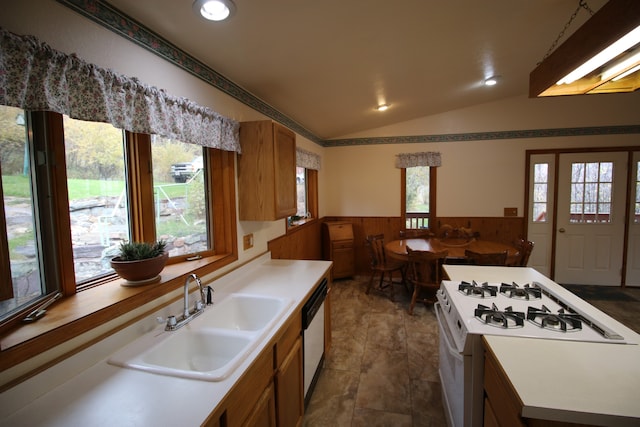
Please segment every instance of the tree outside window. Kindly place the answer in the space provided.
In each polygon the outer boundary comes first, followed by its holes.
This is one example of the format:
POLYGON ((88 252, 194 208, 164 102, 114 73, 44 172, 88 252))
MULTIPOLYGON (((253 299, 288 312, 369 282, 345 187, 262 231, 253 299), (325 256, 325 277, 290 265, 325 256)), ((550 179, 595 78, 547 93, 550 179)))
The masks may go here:
POLYGON ((405 169, 405 225, 406 229, 416 229, 429 228, 430 206, 430 180, 431 168, 427 166, 417 166, 415 167, 409 167, 405 169))

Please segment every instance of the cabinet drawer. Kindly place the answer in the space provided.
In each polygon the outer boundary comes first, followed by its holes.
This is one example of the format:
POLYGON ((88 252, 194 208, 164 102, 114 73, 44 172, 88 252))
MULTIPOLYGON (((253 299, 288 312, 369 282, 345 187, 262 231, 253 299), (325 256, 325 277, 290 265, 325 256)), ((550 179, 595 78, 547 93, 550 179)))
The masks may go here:
POLYGON ((240 426, 250 413, 273 378, 273 355, 271 348, 267 348, 256 360, 236 384, 231 393, 230 397, 226 402, 226 423, 228 427, 240 426))
POLYGON ((351 223, 344 223, 332 224, 326 223, 330 225, 328 225, 328 231, 330 238, 330 240, 334 241, 339 240, 353 240, 354 236, 353 235, 353 229, 351 223))
POLYGON ((302 321, 300 312, 299 312, 291 317, 284 331, 277 341, 275 347, 275 364, 274 369, 277 369, 281 365, 295 343, 297 338, 301 336, 302 321))
POLYGON ((507 379, 503 375, 497 363, 493 358, 490 353, 485 353, 485 362, 484 385, 485 392, 492 411, 492 416, 497 421, 500 426, 521 427, 525 426, 520 415, 522 405, 507 379))
POLYGON ((341 241, 334 241, 330 244, 334 250, 339 249, 352 249, 354 245, 352 240, 345 240, 341 241))

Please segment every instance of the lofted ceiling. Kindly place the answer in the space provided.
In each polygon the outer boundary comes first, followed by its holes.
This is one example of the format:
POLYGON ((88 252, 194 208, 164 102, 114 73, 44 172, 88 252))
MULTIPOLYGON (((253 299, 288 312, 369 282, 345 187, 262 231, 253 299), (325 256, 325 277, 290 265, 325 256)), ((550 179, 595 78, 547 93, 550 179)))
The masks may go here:
MULTIPOLYGON (((542 59, 578 6, 578 0, 397 0, 235 0, 237 12, 227 22, 210 22, 196 16, 192 10, 193 0, 106 0, 113 6, 235 83, 297 123, 319 139, 337 138, 379 127, 510 97, 527 96, 529 74, 542 59), (483 79, 493 75, 500 75, 499 84, 492 87, 482 86, 483 79), (374 108, 384 102, 391 107, 384 113, 374 108)), ((588 19, 589 13, 582 8, 561 42, 588 19)), ((606 0, 588 0, 588 4, 595 13, 606 0)))

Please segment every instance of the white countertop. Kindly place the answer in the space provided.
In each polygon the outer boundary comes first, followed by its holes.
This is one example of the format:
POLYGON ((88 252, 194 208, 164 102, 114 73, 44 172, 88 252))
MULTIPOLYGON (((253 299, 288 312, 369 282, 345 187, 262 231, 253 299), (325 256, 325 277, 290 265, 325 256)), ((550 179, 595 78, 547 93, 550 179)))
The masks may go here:
MULTIPOLYGON (((522 417, 611 426, 640 426, 640 344, 640 335, 581 299, 577 302, 577 308, 588 310, 593 317, 624 336, 629 344, 595 343, 485 335, 484 339, 502 367, 523 404, 522 417)), ((525 283, 535 280, 543 283, 561 295, 565 293, 573 294, 531 268, 501 267, 479 267, 446 265, 445 269, 451 280, 470 280, 496 282, 507 280, 525 283)))
MULTIPOLYGON (((215 408, 289 317, 304 303, 319 280, 330 269, 331 261, 311 261, 273 260, 263 256, 228 275, 209 283, 215 290, 215 300, 233 292, 241 292, 291 298, 295 301, 291 306, 241 365, 225 381, 211 382, 159 375, 110 365, 106 362, 110 354, 106 354, 102 361, 31 402, 25 402, 25 405, 0 421, 0 426, 155 426, 199 426, 215 408)), ((11 397, 12 390, 7 390, 0 398, 0 404, 16 404, 11 397)), ((38 376, 28 380, 38 386, 38 376)), ((80 353, 74 357, 83 357, 80 353)))
POLYGON ((492 336, 484 336, 489 348, 495 355, 523 404, 522 416, 526 418, 541 419, 610 426, 640 426, 640 406, 638 398, 640 391, 640 346, 636 345, 591 343, 492 336))

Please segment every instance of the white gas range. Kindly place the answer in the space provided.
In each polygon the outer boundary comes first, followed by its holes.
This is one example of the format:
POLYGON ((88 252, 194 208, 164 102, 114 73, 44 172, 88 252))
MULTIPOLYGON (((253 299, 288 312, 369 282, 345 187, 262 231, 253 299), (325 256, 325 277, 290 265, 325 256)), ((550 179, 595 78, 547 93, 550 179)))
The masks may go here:
POLYGON ((437 295, 436 311, 440 330, 439 372, 443 390, 443 400, 450 425, 455 427, 482 426, 484 363, 481 336, 486 335, 497 335, 543 339, 566 340, 618 344, 636 344, 616 330, 617 322, 575 295, 531 268, 444 265, 445 271, 452 280, 443 281, 437 295))

